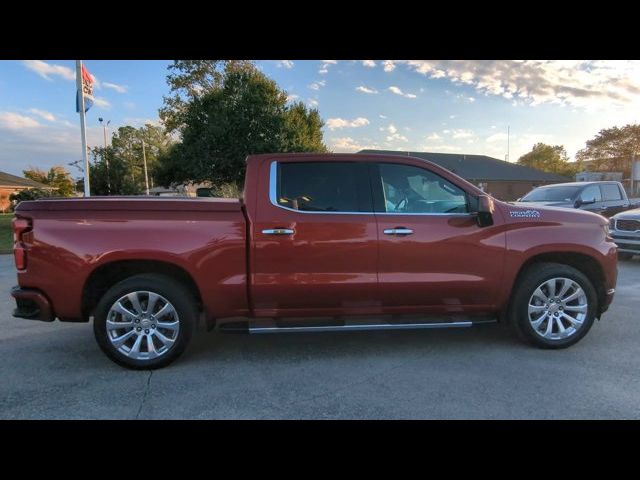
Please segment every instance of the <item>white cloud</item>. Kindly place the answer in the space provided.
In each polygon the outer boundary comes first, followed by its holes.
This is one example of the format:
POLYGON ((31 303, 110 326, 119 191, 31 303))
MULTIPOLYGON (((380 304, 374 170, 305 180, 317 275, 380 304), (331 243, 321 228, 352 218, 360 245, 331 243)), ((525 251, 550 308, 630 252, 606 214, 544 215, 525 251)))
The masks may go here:
POLYGON ((383 62, 383 68, 385 72, 390 72, 394 70, 395 70, 396 66, 394 61, 388 60, 387 60, 383 62))
POLYGON ((362 63, 362 65, 366 67, 371 68, 375 67, 376 65, 375 61, 371 60, 363 60, 362 63))
POLYGON ((325 80, 321 80, 319 81, 314 82, 311 84, 307 87, 313 90, 318 90, 326 85, 326 81, 325 80))
POLYGON ((75 80, 75 71, 68 67, 60 65, 50 64, 40 60, 25 60, 21 63, 28 69, 33 71, 45 79, 50 80, 52 76, 57 76, 67 80, 75 80))
POLYGON ((294 65, 294 62, 291 60, 278 60, 276 64, 278 68, 292 69, 294 65))
MULTIPOLYGON (((430 78, 448 78, 453 84, 469 86, 481 94, 499 96, 513 101, 517 105, 524 103, 530 105, 537 105, 545 103, 570 105, 588 108, 611 109, 612 105, 625 105, 633 102, 640 104, 640 62, 621 60, 602 61, 562 60, 537 60, 447 61, 397 60, 394 65, 404 65, 409 69, 430 78)), ((473 97, 466 97, 470 103, 473 97)))
POLYGON ((287 101, 293 101, 299 98, 300 97, 296 94, 290 94, 288 95, 287 96, 287 101))
POLYGON ((487 137, 485 141, 490 143, 499 142, 506 142, 507 140, 508 135, 505 133, 497 133, 487 137))
POLYGON ((399 87, 395 86, 389 86, 388 90, 397 95, 399 95, 408 98, 416 98, 416 94, 404 93, 399 87))
POLYGON ((313 98, 308 98, 307 101, 308 106, 316 108, 319 104, 318 100, 313 98))
POLYGON ((359 117, 352 120, 347 120, 340 118, 331 118, 326 121, 326 124, 329 129, 332 130, 351 127, 354 128, 362 127, 367 125, 370 123, 368 119, 363 117, 359 117))
POLYGON ((56 120, 55 116, 51 113, 47 111, 38 109, 36 108, 30 108, 29 112, 46 120, 52 122, 56 120))
POLYGON ((377 90, 373 88, 369 88, 365 86, 358 86, 355 91, 359 91, 363 93, 370 94, 377 94, 378 92, 377 90))
POLYGON ((473 97, 468 97, 467 100, 471 103, 475 102, 475 98, 473 97))
POLYGON ((382 119, 387 119, 388 117, 384 115, 380 114, 379 113, 379 117, 382 119))
POLYGON ((133 126, 137 128, 142 127, 148 124, 155 126, 161 126, 160 118, 146 118, 130 117, 126 117, 122 120, 124 124, 133 126))
POLYGON ((460 129, 456 129, 452 131, 452 138, 457 139, 461 139, 472 138, 475 136, 474 132, 470 130, 460 129))
POLYGON ((377 144, 364 144, 357 141, 350 137, 342 137, 330 139, 328 143, 330 147, 333 151, 342 152, 354 152, 366 149, 377 149, 379 148, 377 144))
POLYGON ((119 93, 127 93, 128 87, 123 85, 119 85, 114 83, 103 82, 101 85, 106 88, 108 88, 114 90, 119 93))
POLYGON ((397 128, 392 124, 390 124, 386 127, 381 128, 382 131, 386 131, 390 133, 390 134, 394 134, 397 132, 397 128))
POLYGON ((435 132, 433 132, 433 133, 426 137, 426 139, 430 141, 435 141, 440 140, 443 138, 435 132))
POLYGON ((389 142, 397 141, 408 142, 408 138, 398 133, 395 133, 391 135, 386 137, 386 140, 389 142))
POLYGON ((94 97, 94 102, 95 106, 106 109, 110 109, 111 105, 107 100, 101 97, 94 97))
POLYGON ((328 70, 329 66, 337 64, 337 60, 323 60, 320 68, 318 72, 318 73, 323 74, 329 73, 328 72, 328 70))
POLYGON ((39 122, 33 118, 12 112, 5 111, 0 113, 0 129, 16 131, 35 128, 42 126, 39 122))

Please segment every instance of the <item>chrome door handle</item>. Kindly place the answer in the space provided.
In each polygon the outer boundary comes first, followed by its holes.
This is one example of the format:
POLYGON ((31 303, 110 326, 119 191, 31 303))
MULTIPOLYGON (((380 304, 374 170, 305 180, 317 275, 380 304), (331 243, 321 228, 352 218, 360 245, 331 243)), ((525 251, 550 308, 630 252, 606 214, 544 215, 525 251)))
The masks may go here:
POLYGON ((382 232, 387 235, 409 235, 414 233, 413 230, 407 228, 401 227, 395 227, 397 228, 390 229, 386 229, 382 232))
POLYGON ((268 235, 290 235, 295 233, 295 230, 291 229, 281 228, 277 228, 273 229, 268 229, 262 230, 262 233, 268 235))

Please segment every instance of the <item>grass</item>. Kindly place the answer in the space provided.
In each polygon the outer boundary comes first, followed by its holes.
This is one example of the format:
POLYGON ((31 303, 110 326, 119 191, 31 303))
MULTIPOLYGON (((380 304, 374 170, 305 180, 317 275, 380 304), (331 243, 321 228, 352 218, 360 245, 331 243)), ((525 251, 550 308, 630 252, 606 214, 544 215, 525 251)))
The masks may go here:
POLYGON ((11 227, 11 221, 13 218, 13 213, 9 214, 0 214, 0 253, 11 253, 13 246, 13 233, 11 227))

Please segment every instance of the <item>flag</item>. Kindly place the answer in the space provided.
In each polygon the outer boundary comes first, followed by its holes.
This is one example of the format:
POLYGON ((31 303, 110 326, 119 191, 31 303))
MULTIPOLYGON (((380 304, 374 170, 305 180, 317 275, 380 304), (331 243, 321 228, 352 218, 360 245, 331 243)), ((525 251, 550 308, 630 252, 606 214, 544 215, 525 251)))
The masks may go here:
MULTIPOLYGON (((94 100, 93 93, 93 89, 94 77, 88 72, 83 63, 81 68, 82 80, 82 89, 84 96, 84 101, 85 113, 93 106, 94 100)), ((76 97, 76 112, 80 113, 80 95, 81 93, 78 89, 76 97)))

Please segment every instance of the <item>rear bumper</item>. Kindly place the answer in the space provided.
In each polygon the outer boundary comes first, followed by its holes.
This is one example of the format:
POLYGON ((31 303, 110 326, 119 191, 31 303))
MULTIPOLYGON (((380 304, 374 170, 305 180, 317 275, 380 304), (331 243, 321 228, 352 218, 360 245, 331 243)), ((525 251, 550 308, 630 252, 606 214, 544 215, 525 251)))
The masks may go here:
POLYGON ((17 286, 12 289, 11 294, 16 299, 16 307, 13 312, 13 317, 51 322, 55 319, 50 302, 44 294, 38 290, 34 289, 23 289, 17 286))

